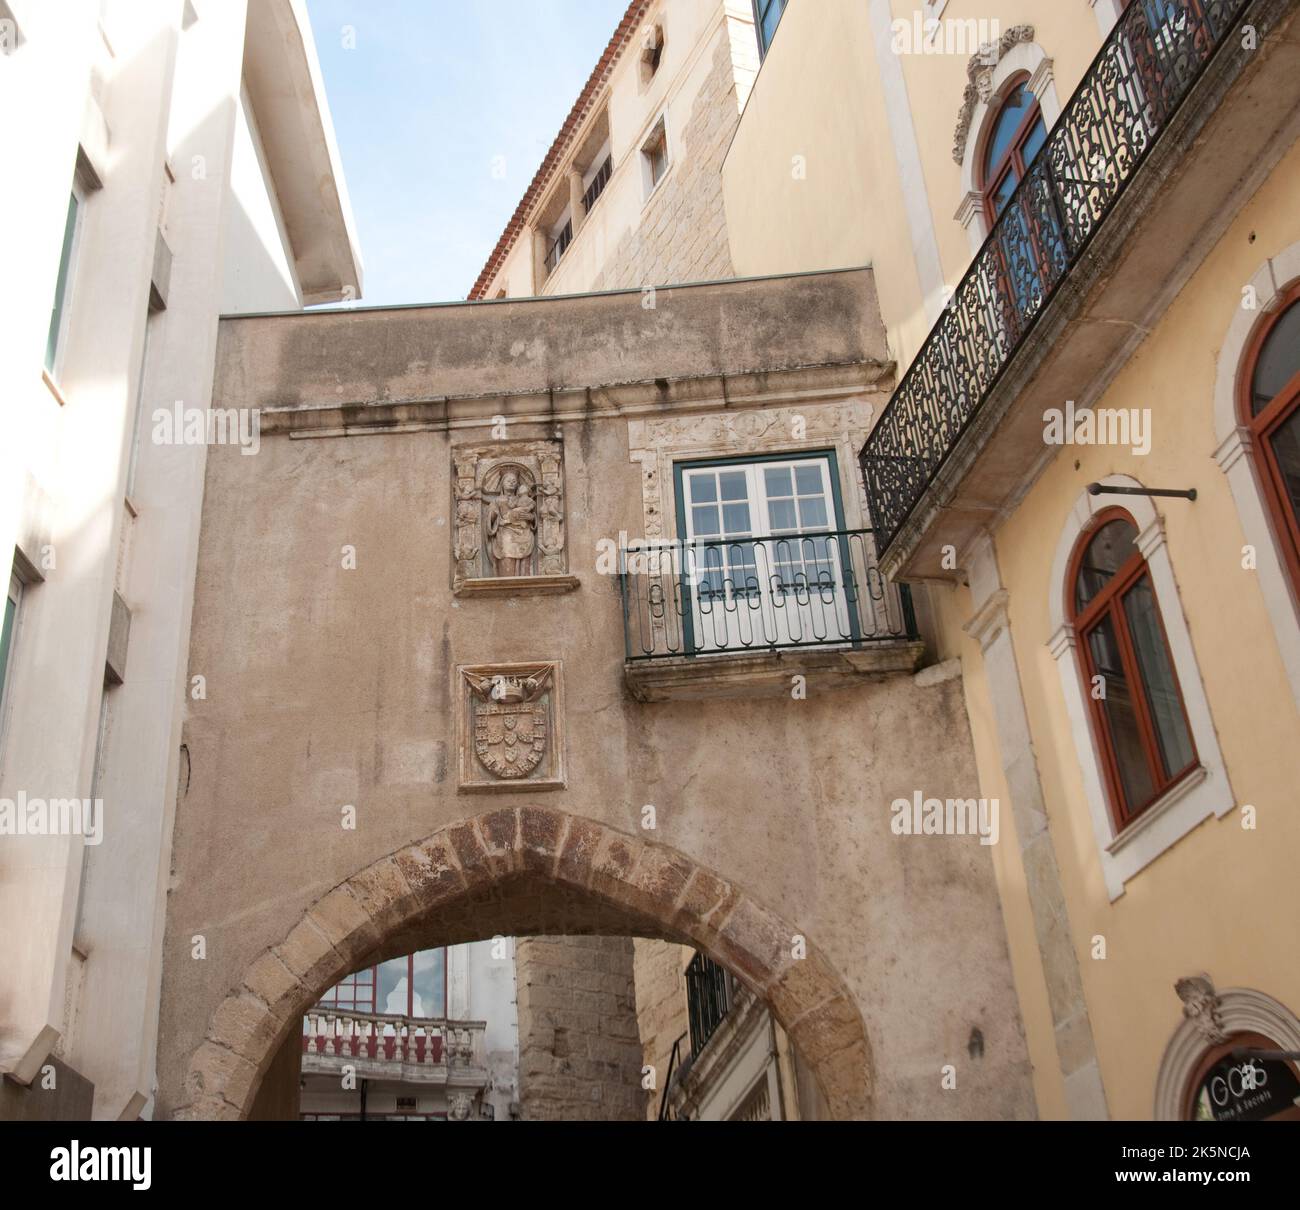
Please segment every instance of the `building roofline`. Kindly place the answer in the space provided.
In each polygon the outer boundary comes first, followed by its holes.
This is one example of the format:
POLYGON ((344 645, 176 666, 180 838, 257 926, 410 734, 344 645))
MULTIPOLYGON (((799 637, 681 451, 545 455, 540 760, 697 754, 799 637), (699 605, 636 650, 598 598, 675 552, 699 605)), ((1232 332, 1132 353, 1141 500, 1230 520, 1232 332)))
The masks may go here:
MULTIPOLYGON (((287 316, 306 318, 404 310, 519 305, 542 303, 561 303, 578 299, 633 294, 644 295, 644 287, 634 286, 560 294, 509 297, 500 299, 478 298, 457 299, 426 302, 379 304, 369 306, 350 306, 318 307, 308 310, 295 308, 263 311, 222 313, 218 318, 223 322, 287 316)), ((662 293, 727 284, 739 284, 873 271, 873 264, 863 264, 735 277, 700 279, 656 286, 656 290, 662 293)))
POLYGON ((304 0, 263 0, 249 6, 245 46, 244 75, 295 263, 305 306, 361 296, 363 269, 346 184, 311 27, 304 0))
POLYGON ((605 84, 652 0, 631 0, 613 35, 566 118, 468 295, 468 301, 482 300, 485 291, 524 229, 527 216, 549 182, 568 144, 589 113, 596 96, 605 84))

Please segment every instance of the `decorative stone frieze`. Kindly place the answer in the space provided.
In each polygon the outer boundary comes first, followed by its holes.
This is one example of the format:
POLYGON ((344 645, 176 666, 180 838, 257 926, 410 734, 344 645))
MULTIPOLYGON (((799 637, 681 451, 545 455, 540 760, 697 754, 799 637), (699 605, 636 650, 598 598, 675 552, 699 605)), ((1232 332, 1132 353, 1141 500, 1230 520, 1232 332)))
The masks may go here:
POLYGON ((530 791, 565 787, 561 668, 558 662, 458 666, 456 677, 459 788, 463 791, 530 791))
POLYGON ((559 441, 525 441, 453 448, 454 560, 453 590, 459 595, 499 595, 526 592, 565 592, 577 587, 577 579, 567 575, 562 446, 559 441))

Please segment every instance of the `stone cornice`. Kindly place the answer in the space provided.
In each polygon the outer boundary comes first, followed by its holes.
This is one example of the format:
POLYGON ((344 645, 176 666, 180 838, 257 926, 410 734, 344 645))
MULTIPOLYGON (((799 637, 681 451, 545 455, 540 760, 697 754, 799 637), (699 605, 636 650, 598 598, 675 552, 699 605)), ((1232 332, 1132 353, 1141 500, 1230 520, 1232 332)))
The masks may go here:
POLYGON ((688 415, 699 412, 760 409, 768 406, 832 402, 854 393, 887 388, 894 363, 862 359, 854 362, 804 366, 787 370, 630 382, 591 387, 560 387, 548 391, 467 396, 432 396, 394 400, 326 401, 260 409, 261 434, 287 433, 296 437, 350 436, 377 433, 482 429, 503 415, 512 426, 535 424, 552 427, 567 422, 626 419, 639 416, 688 415))

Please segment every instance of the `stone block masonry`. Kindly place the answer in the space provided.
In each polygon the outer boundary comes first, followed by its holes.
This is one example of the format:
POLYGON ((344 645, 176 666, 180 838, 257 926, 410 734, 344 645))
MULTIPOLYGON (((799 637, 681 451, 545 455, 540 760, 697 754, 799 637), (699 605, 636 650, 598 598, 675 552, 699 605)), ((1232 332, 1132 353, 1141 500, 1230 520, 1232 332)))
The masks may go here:
POLYGON ((516 973, 518 993, 520 1106, 522 1120, 644 1120, 647 1096, 641 1087, 642 1046, 638 1032, 633 974, 634 952, 631 937, 535 937, 519 939, 516 946, 516 973))
POLYGON ((711 72, 695 101, 681 136, 681 152, 647 205, 641 222, 618 241, 590 288, 596 290, 666 285, 688 282, 718 280, 734 276, 726 229, 722 189, 721 165, 739 118, 736 77, 727 25, 724 21, 713 47, 711 72))

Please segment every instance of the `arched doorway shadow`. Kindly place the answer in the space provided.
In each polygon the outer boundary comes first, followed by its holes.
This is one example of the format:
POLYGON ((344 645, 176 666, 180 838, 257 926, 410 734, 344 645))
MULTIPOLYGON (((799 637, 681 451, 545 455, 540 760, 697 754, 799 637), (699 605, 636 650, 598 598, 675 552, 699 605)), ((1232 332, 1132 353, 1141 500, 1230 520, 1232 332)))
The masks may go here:
POLYGON ((871 1056, 860 1012, 833 967, 801 932, 730 883, 679 852, 559 810, 527 806, 493 811, 454 824, 370 864, 319 898, 278 944, 261 953, 211 1015, 203 1041, 191 1057, 177 1118, 236 1119, 247 1117, 263 1075, 280 1046, 325 991, 348 972, 372 960, 493 935, 584 934, 638 935, 693 945, 724 965, 766 1001, 817 1080, 829 1110, 837 1119, 862 1119, 871 1116, 871 1056))

